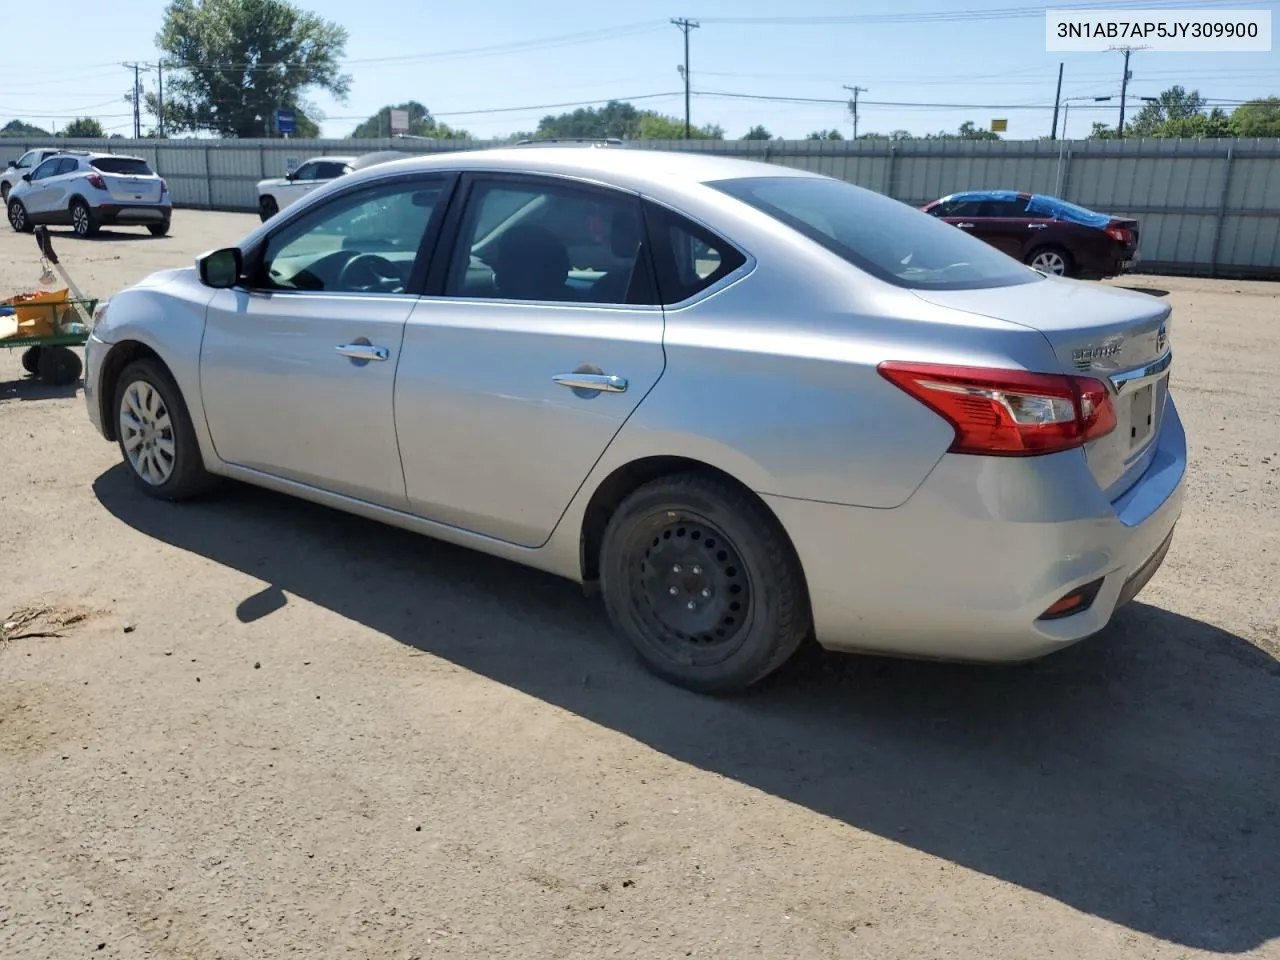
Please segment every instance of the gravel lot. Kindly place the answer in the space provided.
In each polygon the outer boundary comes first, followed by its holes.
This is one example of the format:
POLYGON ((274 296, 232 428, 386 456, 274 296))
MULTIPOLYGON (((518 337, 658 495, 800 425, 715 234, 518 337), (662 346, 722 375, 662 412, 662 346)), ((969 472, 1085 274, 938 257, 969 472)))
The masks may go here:
MULTIPOLYGON (((1280 286, 1142 276, 1124 280, 1174 303, 1175 389, 1192 445, 1189 500, 1165 569, 1106 635, 1028 668, 971 669, 806 653, 756 694, 728 702, 695 697, 648 678, 608 631, 601 608, 569 583, 275 495, 237 487, 199 505, 160 506, 132 493, 114 447, 92 433, 79 394, 22 380, 16 352, 0 352, 0 613, 31 615, 22 635, 0 646, 0 958, 77 958, 478 957, 966 958, 1280 956, 1280 310, 1280 286)), ((246 233, 250 216, 178 211, 169 239, 121 229, 87 242, 57 233, 60 257, 86 290, 101 295, 246 233)), ((32 238, 0 233, 0 295, 26 288, 38 278, 32 238)))

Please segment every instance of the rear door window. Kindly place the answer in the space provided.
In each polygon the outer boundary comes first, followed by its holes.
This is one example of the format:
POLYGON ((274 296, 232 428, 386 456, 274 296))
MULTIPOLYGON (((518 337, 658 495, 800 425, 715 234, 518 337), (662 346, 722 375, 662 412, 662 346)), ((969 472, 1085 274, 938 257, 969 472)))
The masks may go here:
POLYGON ((58 167, 55 175, 63 175, 76 172, 79 168, 79 162, 77 158, 73 157, 61 157, 58 162, 58 167))
POLYGON ((149 176, 154 174, 146 160, 139 158, 107 157, 97 157, 90 161, 91 166, 100 171, 106 173, 136 176, 149 176))

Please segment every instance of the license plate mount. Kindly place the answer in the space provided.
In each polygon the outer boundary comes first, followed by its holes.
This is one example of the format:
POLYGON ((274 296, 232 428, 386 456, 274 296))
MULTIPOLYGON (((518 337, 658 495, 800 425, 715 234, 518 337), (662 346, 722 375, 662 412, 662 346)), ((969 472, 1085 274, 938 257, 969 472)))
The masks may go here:
POLYGON ((1152 431, 1154 422, 1154 384, 1147 384, 1134 392, 1130 404, 1130 448, 1138 447, 1145 443, 1152 431))

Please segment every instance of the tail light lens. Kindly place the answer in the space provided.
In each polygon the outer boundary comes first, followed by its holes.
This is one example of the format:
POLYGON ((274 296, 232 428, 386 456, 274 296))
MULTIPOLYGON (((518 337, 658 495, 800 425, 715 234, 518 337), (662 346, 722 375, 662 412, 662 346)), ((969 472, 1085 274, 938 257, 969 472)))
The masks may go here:
POLYGON ((1107 234, 1119 243, 1126 245, 1130 244, 1133 240, 1133 233, 1129 228, 1116 226, 1110 226, 1104 229, 1107 234))
POLYGON ((105 180, 103 178, 100 174, 95 173, 89 175, 86 179, 89 184, 96 189, 105 190, 106 186, 105 180))
POLYGON ((163 194, 168 192, 167 182, 162 178, 160 178, 161 192, 163 194))
POLYGON ((1035 456, 1077 448, 1112 431, 1116 425, 1115 410, 1105 383, 1092 378, 1011 370, 903 362, 882 362, 878 368, 880 374, 949 422, 956 432, 949 452, 993 456, 1035 456))

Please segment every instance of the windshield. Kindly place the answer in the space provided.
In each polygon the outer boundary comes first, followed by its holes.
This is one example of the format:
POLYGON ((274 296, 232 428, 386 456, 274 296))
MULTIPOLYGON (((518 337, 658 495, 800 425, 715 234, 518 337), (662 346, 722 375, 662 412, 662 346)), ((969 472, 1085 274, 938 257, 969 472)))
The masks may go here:
POLYGON ((153 174, 146 161, 139 158, 111 157, 100 157, 91 159, 90 164, 99 171, 106 173, 140 176, 149 176, 153 174))
POLYGON ((843 181, 825 178, 789 177, 737 178, 707 184, 764 212, 861 269, 887 282, 912 289, 953 290, 1009 286, 1043 280, 1042 276, 994 248, 952 226, 899 201, 843 181))

